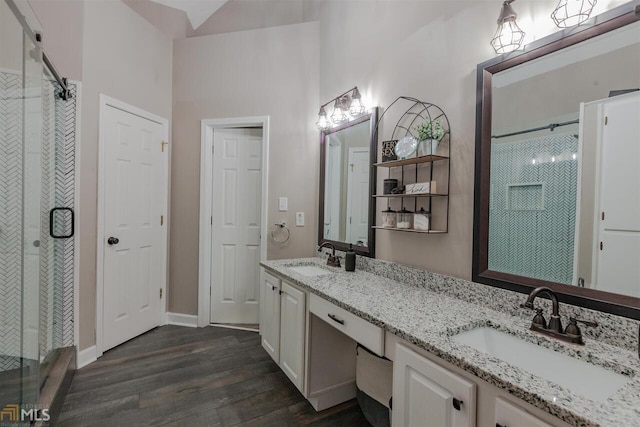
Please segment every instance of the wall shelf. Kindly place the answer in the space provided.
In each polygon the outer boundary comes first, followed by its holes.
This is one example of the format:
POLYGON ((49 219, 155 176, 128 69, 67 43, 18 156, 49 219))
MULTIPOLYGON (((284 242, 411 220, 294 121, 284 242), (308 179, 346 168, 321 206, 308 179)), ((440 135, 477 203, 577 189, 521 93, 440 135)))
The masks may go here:
POLYGON ((425 156, 416 157, 405 159, 399 160, 395 160, 383 162, 375 163, 374 166, 391 168, 392 167, 398 167, 415 164, 428 163, 445 160, 449 160, 449 156, 433 155, 427 155, 425 156))
POLYGON ((372 228, 377 229, 392 231, 409 232, 415 233, 430 234, 447 234, 447 231, 439 230, 422 230, 410 229, 392 228, 380 226, 375 226, 372 228))
POLYGON ((406 198, 417 197, 415 198, 424 197, 448 197, 448 194, 428 193, 417 193, 413 194, 390 194, 374 195, 374 197, 379 198, 406 198))
MULTIPOLYGON (((439 123, 443 131, 436 149, 432 152, 429 144, 429 151, 416 151, 410 158, 394 160, 393 148, 385 149, 384 143, 381 157, 387 161, 373 163, 374 167, 387 169, 387 178, 397 179, 397 185, 401 187, 410 184, 427 182, 433 183, 430 189, 437 192, 431 193, 399 194, 377 194, 373 196, 375 200, 386 200, 386 208, 397 211, 405 209, 415 212, 429 213, 429 227, 435 228, 430 230, 424 230, 397 228, 389 228, 378 225, 371 227, 375 229, 426 234, 448 234, 449 212, 451 137, 450 125, 447 116, 438 106, 410 97, 401 96, 388 106, 380 118, 379 125, 387 112, 394 107, 409 102, 410 106, 401 114, 390 114, 396 117, 400 116, 390 136, 386 141, 392 144, 407 136, 419 139, 417 128, 424 123, 439 123), (425 155, 417 156, 425 152, 433 153, 425 155)), ((378 202, 376 207, 379 211, 385 209, 378 202)))

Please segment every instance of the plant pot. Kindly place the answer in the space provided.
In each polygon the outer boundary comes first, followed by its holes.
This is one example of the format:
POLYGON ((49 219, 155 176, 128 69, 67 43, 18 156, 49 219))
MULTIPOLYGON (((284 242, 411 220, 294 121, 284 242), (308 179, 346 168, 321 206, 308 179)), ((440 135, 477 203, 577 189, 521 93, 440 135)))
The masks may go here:
POLYGON ((418 148, 418 156, 435 155, 440 141, 436 139, 429 139, 420 141, 418 148))

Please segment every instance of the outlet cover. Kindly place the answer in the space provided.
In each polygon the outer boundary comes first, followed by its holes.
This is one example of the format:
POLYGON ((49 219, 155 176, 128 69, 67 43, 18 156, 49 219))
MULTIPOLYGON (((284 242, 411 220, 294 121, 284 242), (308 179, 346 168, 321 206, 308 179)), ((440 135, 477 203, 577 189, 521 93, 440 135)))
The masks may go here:
POLYGON ((296 226, 304 226, 304 212, 297 212, 296 215, 296 226))

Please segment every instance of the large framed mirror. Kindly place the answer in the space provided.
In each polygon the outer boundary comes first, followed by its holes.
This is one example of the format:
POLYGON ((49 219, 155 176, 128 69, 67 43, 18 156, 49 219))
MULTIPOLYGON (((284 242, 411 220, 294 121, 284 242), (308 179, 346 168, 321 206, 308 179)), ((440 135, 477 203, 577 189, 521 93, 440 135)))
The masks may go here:
POLYGON ((563 31, 536 42, 521 52, 493 59, 478 66, 473 273, 472 281, 526 293, 539 286, 551 287, 564 302, 640 320, 640 90, 640 1, 632 1, 595 18, 587 25, 563 31))
POLYGON ((376 182, 376 171, 374 165, 377 154, 377 139, 376 134, 378 115, 378 108, 373 108, 371 112, 340 126, 322 131, 320 137, 321 148, 318 244, 331 243, 336 249, 346 251, 351 243, 356 254, 375 257, 375 234, 372 226, 375 220, 375 208, 373 196, 376 182))

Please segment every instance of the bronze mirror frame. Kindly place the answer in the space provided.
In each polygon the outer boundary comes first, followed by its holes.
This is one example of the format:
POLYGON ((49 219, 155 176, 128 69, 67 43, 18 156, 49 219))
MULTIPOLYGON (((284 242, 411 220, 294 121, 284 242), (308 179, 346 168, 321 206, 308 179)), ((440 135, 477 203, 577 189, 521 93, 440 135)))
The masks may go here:
POLYGON ((504 55, 479 64, 477 68, 476 135, 473 252, 472 278, 474 282, 528 294, 537 286, 547 286, 556 292, 560 301, 570 304, 640 320, 640 298, 558 283, 496 271, 488 269, 489 208, 490 196, 490 174, 492 111, 492 75, 549 54, 640 20, 640 2, 632 1, 593 18, 586 24, 550 35, 526 46, 524 51, 504 55))
POLYGON ((324 220, 325 176, 326 148, 326 136, 370 120, 370 137, 369 184, 368 206, 369 210, 368 215, 368 239, 367 246, 352 245, 356 254, 373 258, 375 257, 375 231, 372 226, 375 224, 375 202, 374 195, 376 191, 377 176, 376 169, 373 165, 377 160, 378 150, 377 137, 378 107, 372 107, 370 112, 337 127, 320 131, 320 168, 319 201, 318 240, 318 246, 328 242, 333 245, 336 250, 345 251, 349 248, 350 243, 326 239, 324 237, 323 228, 324 220))

